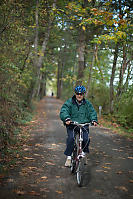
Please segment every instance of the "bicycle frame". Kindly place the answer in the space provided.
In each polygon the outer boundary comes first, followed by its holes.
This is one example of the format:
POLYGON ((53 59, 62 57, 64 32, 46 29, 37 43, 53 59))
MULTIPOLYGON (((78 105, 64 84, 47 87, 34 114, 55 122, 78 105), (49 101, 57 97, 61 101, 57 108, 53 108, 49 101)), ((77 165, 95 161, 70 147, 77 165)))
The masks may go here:
POLYGON ((75 126, 74 130, 74 132, 77 127, 79 127, 79 131, 75 133, 75 131, 74 133, 75 142, 74 149, 72 157, 71 170, 72 173, 76 173, 77 175, 77 182, 79 186, 82 186, 83 180, 83 169, 84 171, 83 166, 84 165, 82 159, 83 158, 84 158, 82 146, 83 138, 83 133, 82 128, 87 125, 90 125, 90 123, 80 124, 76 122, 72 122, 71 124, 75 125, 75 126))
POLYGON ((76 135, 75 139, 78 150, 77 152, 78 152, 77 156, 78 154, 77 158, 78 160, 83 157, 82 152, 82 147, 83 137, 83 133, 81 128, 80 127, 79 133, 76 134, 75 137, 76 135))

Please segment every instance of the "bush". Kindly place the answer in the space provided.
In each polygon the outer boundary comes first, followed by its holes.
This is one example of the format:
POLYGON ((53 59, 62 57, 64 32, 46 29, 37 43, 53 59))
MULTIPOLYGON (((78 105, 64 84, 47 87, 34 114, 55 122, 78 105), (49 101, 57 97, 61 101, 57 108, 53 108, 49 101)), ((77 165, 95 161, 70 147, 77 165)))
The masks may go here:
POLYGON ((117 121, 125 127, 133 128, 133 107, 132 109, 133 105, 133 86, 131 86, 127 92, 123 93, 123 94, 118 102, 116 102, 116 104, 115 108, 117 111, 116 115, 117 119, 117 121))

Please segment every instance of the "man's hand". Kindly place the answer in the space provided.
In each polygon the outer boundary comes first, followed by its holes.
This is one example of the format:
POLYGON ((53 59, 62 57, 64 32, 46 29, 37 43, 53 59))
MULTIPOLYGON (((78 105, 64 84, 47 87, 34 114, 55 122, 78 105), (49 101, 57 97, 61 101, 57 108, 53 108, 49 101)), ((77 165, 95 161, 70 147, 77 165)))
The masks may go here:
POLYGON ((67 124, 65 125, 70 125, 71 121, 69 120, 65 122, 67 124))
POLYGON ((94 121, 94 126, 98 126, 99 125, 95 122, 94 121))
POLYGON ((93 121, 95 122, 92 122, 94 126, 98 126, 97 122, 93 121))

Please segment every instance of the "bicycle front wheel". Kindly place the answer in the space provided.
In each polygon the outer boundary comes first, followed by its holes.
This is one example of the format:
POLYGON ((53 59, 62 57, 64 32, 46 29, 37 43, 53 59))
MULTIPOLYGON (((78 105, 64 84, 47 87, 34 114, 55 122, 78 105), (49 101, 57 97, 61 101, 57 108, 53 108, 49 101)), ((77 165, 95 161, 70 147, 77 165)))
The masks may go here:
POLYGON ((76 162, 73 158, 71 161, 71 173, 73 173, 74 174, 76 170, 76 162))
POLYGON ((71 157, 71 173, 74 173, 75 175, 76 167, 76 159, 77 151, 77 147, 75 147, 71 157))
POLYGON ((77 176, 76 174, 78 186, 80 186, 80 188, 83 184, 83 176, 84 168, 84 164, 83 159, 80 159, 78 164, 77 171, 77 176))

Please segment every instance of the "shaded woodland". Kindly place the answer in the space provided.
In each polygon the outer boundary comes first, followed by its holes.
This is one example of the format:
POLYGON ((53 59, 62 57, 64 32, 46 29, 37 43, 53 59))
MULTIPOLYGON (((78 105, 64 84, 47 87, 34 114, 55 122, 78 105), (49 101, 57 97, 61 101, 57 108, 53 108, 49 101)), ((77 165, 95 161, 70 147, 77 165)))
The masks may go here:
POLYGON ((0 101, 0 143, 1 149, 9 144, 14 136, 18 133, 19 126, 31 117, 30 112, 31 112, 34 100, 43 98, 47 93, 48 88, 52 88, 57 98, 66 99, 72 96, 75 85, 82 84, 87 88, 87 97, 94 105, 97 111, 100 105, 102 108, 102 114, 107 115, 121 125, 129 130, 129 132, 133 132, 133 68, 132 64, 133 54, 132 36, 133 24, 133 18, 132 1, 120 0, 34 0, 30 1, 24 0, 2 0, 0 8, 0 101))

